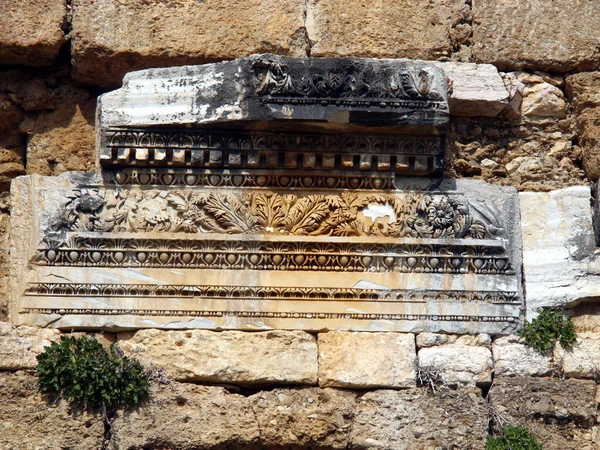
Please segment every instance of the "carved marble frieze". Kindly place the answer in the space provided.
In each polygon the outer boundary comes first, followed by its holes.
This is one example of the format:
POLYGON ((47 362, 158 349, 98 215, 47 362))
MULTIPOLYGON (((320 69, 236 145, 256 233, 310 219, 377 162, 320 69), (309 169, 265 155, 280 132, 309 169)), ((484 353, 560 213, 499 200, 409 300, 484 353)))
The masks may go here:
POLYGON ((18 323, 69 328, 121 329, 158 328, 352 330, 510 334, 518 327, 523 311, 522 260, 518 199, 515 189, 478 182, 435 178, 443 172, 444 146, 449 113, 446 78, 439 65, 418 61, 347 58, 287 58, 271 55, 257 55, 223 63, 141 71, 126 75, 122 88, 99 97, 97 120, 98 174, 68 173, 58 177, 31 176, 18 179, 12 185, 10 317, 18 323))
POLYGON ((514 190, 482 183, 432 179, 404 180, 404 190, 383 191, 331 189, 324 191, 311 190, 211 188, 173 186, 158 188, 106 185, 99 176, 72 174, 56 178, 25 178, 18 181, 14 193, 18 202, 42 213, 35 217, 15 213, 15 228, 23 237, 20 263, 13 313, 20 322, 84 328, 188 327, 257 329, 270 328, 330 329, 477 332, 509 332, 517 327, 522 307, 518 202, 514 190))

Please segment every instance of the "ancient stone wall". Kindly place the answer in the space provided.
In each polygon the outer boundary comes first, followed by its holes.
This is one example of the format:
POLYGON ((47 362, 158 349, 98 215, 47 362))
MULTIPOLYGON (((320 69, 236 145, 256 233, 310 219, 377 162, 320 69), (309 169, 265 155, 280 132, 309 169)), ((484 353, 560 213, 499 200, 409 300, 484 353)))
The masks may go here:
POLYGON ((597 384, 600 380, 600 268, 596 238, 600 233, 600 219, 592 214, 592 188, 600 176, 600 2, 585 0, 404 0, 400 1, 330 0, 118 0, 26 0, 0 3, 0 375, 0 449, 114 448, 123 449, 310 448, 483 449, 487 434, 506 423, 523 424, 532 430, 547 449, 600 449, 597 384), (578 343, 569 351, 557 345, 551 354, 541 355, 526 347, 518 335, 273 331, 144 330, 97 335, 104 343, 117 342, 126 353, 165 370, 169 384, 155 384, 151 400, 137 411, 122 413, 113 421, 109 445, 101 417, 70 410, 64 401, 49 406, 36 391, 35 356, 67 330, 14 325, 8 315, 10 182, 19 175, 57 175, 69 171, 94 171, 97 165, 95 120, 98 96, 121 86, 124 74, 140 69, 208 63, 248 56, 259 52, 298 57, 338 57, 405 58, 438 62, 449 81, 450 124, 446 140, 445 177, 471 178, 518 189, 521 212, 526 317, 530 320, 541 306, 566 307, 578 331, 578 343))

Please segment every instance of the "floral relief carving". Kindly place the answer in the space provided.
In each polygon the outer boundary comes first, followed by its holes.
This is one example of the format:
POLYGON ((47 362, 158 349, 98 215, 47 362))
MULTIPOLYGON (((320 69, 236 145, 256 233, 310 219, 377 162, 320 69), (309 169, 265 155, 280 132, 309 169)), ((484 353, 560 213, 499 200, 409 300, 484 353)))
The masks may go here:
POLYGON ((461 198, 448 195, 415 193, 400 195, 343 192, 334 194, 320 194, 300 195, 266 191, 239 193, 213 191, 185 191, 80 189, 72 192, 60 216, 53 226, 53 230, 121 232, 151 232, 160 231, 193 233, 268 234, 304 236, 375 236, 399 238, 470 239, 489 239, 501 236, 504 231, 497 219, 478 213, 481 208, 471 208, 468 202, 461 198), (372 216, 371 208, 385 211, 372 216))
POLYGON ((339 98, 425 100, 439 100, 444 99, 434 85, 434 74, 426 69, 401 70, 390 74, 372 74, 368 76, 362 73, 354 73, 350 71, 334 71, 322 73, 313 73, 309 71, 295 72, 284 63, 273 62, 268 65, 266 73, 262 75, 260 85, 257 91, 258 95, 267 95, 277 97, 339 98))

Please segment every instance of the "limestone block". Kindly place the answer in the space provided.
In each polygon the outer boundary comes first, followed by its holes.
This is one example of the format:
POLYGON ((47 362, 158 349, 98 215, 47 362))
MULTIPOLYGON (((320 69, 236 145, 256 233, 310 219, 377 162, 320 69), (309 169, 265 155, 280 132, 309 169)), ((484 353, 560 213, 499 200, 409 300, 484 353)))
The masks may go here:
POLYGON ((581 71, 597 67, 600 60, 600 56, 596 51, 598 44, 598 29, 600 29, 600 3, 586 0, 561 0, 557 1, 535 0, 520 1, 517 6, 513 0, 480 0, 473 4, 473 38, 472 55, 477 62, 493 64, 500 69, 532 69, 556 72, 581 71))
POLYGON ((416 344, 418 349, 436 346, 446 344, 452 335, 437 333, 427 332, 419 333, 416 337, 416 344))
POLYGON ((360 388, 386 387, 399 388, 415 387, 416 383, 416 356, 414 335, 410 334, 332 331, 327 333, 319 333, 318 338, 319 360, 319 385, 326 386, 360 388))
POLYGON ((4 322, 0 322, 0 370, 8 370, 31 369, 37 367, 37 361, 36 356, 42 353, 45 347, 58 340, 60 336, 59 330, 23 326, 17 327, 12 324, 4 322))
POLYGON ((420 349, 418 352, 419 370, 427 372, 439 372, 440 378, 443 383, 449 385, 464 385, 489 384, 491 381, 491 375, 493 368, 492 355, 490 350, 486 347, 455 344, 446 345, 420 349))
POLYGON ((483 346, 491 348, 491 337, 489 334, 483 333, 476 335, 465 335, 445 334, 425 332, 427 333, 420 333, 417 335, 416 342, 418 349, 448 344, 453 344, 477 346, 483 346))
POLYGON ((63 29, 67 11, 66 2, 62 0, 21 0, 17 1, 0 1, 0 60, 0 65, 12 65, 43 66, 52 64, 58 55, 60 47, 66 42, 63 29))
POLYGON ((221 448, 248 448, 258 439, 259 427, 247 397, 230 393, 222 387, 198 386, 193 384, 172 382, 168 385, 152 385, 149 400, 137 409, 126 412, 119 412, 113 423, 113 442, 114 448, 126 449, 151 448, 204 449, 221 448))
POLYGON ((571 380, 525 377, 499 377, 495 379, 489 394, 490 412, 493 427, 497 428, 507 424, 527 427, 536 437, 544 450, 594 450, 590 434, 596 419, 595 385, 593 381, 571 380))
POLYGON ((600 178, 600 72, 589 72, 576 74, 566 78, 566 91, 569 98, 573 103, 576 119, 579 143, 583 151, 583 163, 586 174, 588 178, 594 181, 600 178))
POLYGON ((471 117, 476 116, 495 117, 507 107, 509 103, 510 94, 496 67, 488 64, 478 64, 447 62, 439 64, 447 75, 451 88, 449 99, 450 111, 451 115, 471 117))
POLYGON ((304 27, 304 2, 300 0, 274 0, 257 2, 250 0, 227 2, 216 0, 197 2, 140 2, 136 0, 114 1, 74 0, 73 5, 72 53, 74 65, 74 77, 83 83, 106 87, 117 87, 126 72, 153 67, 192 64, 231 59, 255 53, 270 52, 292 56, 306 56, 307 42, 304 27))
POLYGON ((552 357, 547 355, 543 355, 536 351, 524 345, 522 338, 515 335, 498 338, 494 340, 492 347, 492 351, 494 362, 494 370, 495 376, 547 376, 551 375, 554 369, 552 357))
POLYGON ((354 393, 347 391, 332 389, 304 388, 302 389, 277 389, 257 393, 249 398, 260 429, 260 448, 311 448, 344 449, 348 448, 349 436, 355 413, 356 402, 354 393))
POLYGON ((531 116, 565 118, 567 109, 564 95, 561 89, 549 83, 544 82, 540 80, 540 82, 530 83, 525 84, 523 91, 523 96, 521 108, 521 112, 523 116, 531 116))
POLYGON ((95 165, 95 135, 94 122, 96 103, 95 98, 85 91, 66 87, 59 89, 58 95, 59 99, 55 110, 40 112, 31 131, 27 147, 27 173, 34 173, 46 175, 57 175, 63 172, 76 170, 89 171, 93 170, 95 165))
POLYGON ((600 262, 597 257, 597 253, 593 230, 590 203, 591 193, 588 187, 578 186, 545 193, 524 192, 519 194, 520 199, 523 240, 524 274, 527 281, 527 319, 531 320, 536 314, 536 310, 545 306, 561 306, 573 304, 582 299, 600 295, 600 262))
POLYGON ((565 348, 559 344, 556 345, 554 351, 554 357, 565 376, 575 378, 591 378, 598 381, 600 374, 600 334, 585 332, 583 333, 578 333, 576 343, 570 348, 565 348))
POLYGON ((483 449, 487 433, 487 416, 484 399, 477 388, 461 388, 457 390, 448 390, 442 387, 433 394, 425 389, 415 389, 404 391, 381 390, 367 393, 358 399, 355 420, 351 436, 351 448, 364 450, 371 449, 393 449, 414 450, 452 448, 468 450, 483 449))
POLYGON ((180 381, 186 381, 220 383, 232 383, 245 385, 270 384, 317 384, 317 348, 316 339, 308 333, 297 331, 271 331, 254 333, 231 331, 218 332, 197 330, 189 331, 162 331, 149 329, 140 331, 130 337, 126 334, 119 334, 118 345, 127 353, 133 355, 145 364, 153 364, 166 370, 168 376, 180 381))
POLYGON ((311 56, 364 56, 382 58, 404 57, 408 58, 433 60, 450 55, 452 48, 451 38, 452 24, 460 22, 469 16, 470 10, 464 3, 445 0, 434 0, 425 9, 419 0, 404 0, 400 2, 365 2, 361 0, 342 1, 338 0, 310 0, 308 4, 306 26, 311 45, 311 56))
MULTIPOLYGON (((85 411, 74 412, 64 400, 51 405, 38 393, 37 377, 20 372, 0 372, 0 448, 4 450, 39 450, 62 449, 99 449, 103 447, 104 433, 104 427, 101 415, 92 415, 85 411)), ((4 346, 0 342, 0 349, 4 346)))

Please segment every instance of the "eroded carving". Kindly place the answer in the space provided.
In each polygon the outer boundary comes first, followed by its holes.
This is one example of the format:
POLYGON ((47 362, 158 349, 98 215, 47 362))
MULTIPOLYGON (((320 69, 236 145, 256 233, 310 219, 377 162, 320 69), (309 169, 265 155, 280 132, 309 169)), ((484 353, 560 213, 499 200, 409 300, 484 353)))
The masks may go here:
POLYGON ((444 99, 434 82, 435 74, 426 68, 393 70, 370 70, 352 65, 344 70, 341 68, 326 70, 310 66, 297 66, 292 69, 283 61, 270 61, 266 66, 263 73, 259 74, 260 84, 256 92, 262 96, 264 102, 285 103, 317 103, 324 105, 331 103, 338 105, 391 107, 404 105, 406 100, 414 101, 411 105, 415 108, 434 108, 443 107, 439 101, 444 99), (420 100, 427 100, 423 103, 414 103, 420 100))
POLYGON ((122 239, 76 236, 64 241, 48 236, 45 247, 38 250, 37 262, 44 265, 70 267, 125 267, 221 269, 226 270, 244 269, 261 270, 291 270, 371 272, 474 274, 501 274, 514 275, 512 264, 503 246, 486 241, 486 245, 446 244, 427 244, 414 242, 396 243, 360 243, 248 241, 203 239, 199 240, 180 240, 122 239))
POLYGON ((253 191, 249 192, 187 191, 177 192, 153 190, 146 191, 94 189, 73 190, 60 216, 54 222, 55 230, 119 232, 163 232, 288 235, 297 236, 375 236, 399 238, 411 237, 441 239, 491 239, 499 237, 504 231, 498 224, 498 218, 493 221, 481 213, 478 218, 473 214, 467 201, 458 197, 415 193, 399 195, 346 192, 301 195, 290 193, 253 191), (372 213, 370 208, 386 206, 385 213, 372 213))

